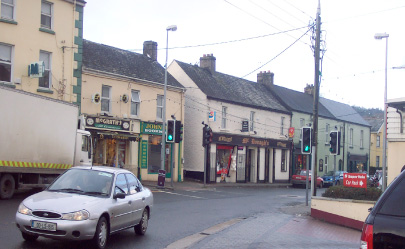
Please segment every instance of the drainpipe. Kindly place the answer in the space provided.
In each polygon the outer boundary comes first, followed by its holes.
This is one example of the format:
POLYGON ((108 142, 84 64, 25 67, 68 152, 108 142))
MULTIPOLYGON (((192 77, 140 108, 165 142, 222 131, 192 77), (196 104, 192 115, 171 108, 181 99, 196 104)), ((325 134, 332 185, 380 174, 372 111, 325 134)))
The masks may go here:
POLYGON ((402 135, 403 131, 403 123, 402 112, 400 112, 397 108, 396 111, 400 116, 400 132, 402 135))

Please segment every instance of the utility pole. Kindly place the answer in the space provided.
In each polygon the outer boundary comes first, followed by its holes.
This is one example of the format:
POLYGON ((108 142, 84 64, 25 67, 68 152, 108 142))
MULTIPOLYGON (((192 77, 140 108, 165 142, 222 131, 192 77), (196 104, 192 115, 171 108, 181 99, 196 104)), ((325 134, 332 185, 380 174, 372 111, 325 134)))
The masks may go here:
POLYGON ((319 95, 320 69, 320 27, 321 23, 320 12, 321 12, 320 7, 320 0, 319 0, 318 5, 316 21, 316 32, 315 53, 314 51, 315 59, 315 70, 314 91, 313 114, 313 137, 312 141, 313 145, 312 150, 312 178, 311 182, 312 196, 316 196, 317 171, 317 165, 316 167, 317 159, 317 152, 318 130, 318 117, 319 95))

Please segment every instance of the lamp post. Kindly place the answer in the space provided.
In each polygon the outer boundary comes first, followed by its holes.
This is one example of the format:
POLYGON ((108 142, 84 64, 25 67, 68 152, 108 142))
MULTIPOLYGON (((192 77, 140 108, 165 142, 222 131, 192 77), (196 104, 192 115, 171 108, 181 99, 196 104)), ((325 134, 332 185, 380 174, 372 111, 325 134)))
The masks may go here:
POLYGON ((375 39, 379 39, 380 40, 384 38, 386 39, 386 46, 385 67, 385 77, 384 98, 384 122, 383 143, 383 149, 382 168, 383 172, 382 181, 382 191, 385 191, 387 183, 386 182, 386 163, 387 137, 387 86, 387 64, 388 44, 388 40, 389 34, 383 33, 376 33, 374 37, 375 39))
POLYGON ((174 31, 178 30, 176 25, 171 25, 166 28, 167 33, 166 46, 166 54, 165 67, 164 88, 163 108, 162 117, 162 136, 161 141, 162 139, 161 146, 161 169, 164 170, 165 168, 165 158, 166 150, 165 152, 166 142, 166 115, 166 102, 167 82, 167 71, 168 51, 168 37, 169 31, 174 31))

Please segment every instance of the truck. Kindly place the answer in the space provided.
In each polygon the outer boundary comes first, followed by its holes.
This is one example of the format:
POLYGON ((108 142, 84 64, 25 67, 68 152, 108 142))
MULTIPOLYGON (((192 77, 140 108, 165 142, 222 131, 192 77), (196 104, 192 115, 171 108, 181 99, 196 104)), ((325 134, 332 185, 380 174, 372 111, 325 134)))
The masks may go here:
POLYGON ((92 142, 90 132, 80 129, 79 107, 75 104, 4 86, 0 85, 0 112, 1 116, 0 127, 0 199, 10 199, 17 189, 41 189, 48 185, 62 173, 73 166, 80 165, 92 165, 92 142))

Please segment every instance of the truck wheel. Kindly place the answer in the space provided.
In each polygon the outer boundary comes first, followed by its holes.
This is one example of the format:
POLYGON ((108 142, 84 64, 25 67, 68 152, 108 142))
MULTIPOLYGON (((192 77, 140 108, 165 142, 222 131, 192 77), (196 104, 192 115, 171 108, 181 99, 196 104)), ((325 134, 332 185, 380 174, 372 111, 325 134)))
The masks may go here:
POLYGON ((0 180, 0 198, 3 199, 9 199, 13 196, 15 189, 15 181, 12 175, 8 174, 6 174, 2 176, 0 180))

